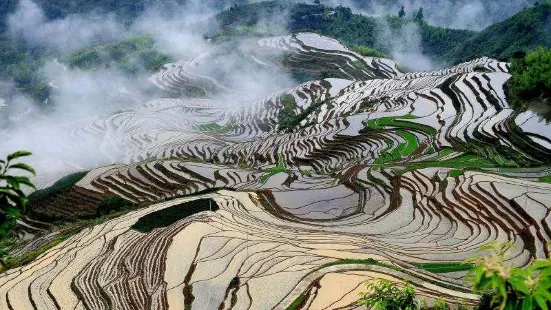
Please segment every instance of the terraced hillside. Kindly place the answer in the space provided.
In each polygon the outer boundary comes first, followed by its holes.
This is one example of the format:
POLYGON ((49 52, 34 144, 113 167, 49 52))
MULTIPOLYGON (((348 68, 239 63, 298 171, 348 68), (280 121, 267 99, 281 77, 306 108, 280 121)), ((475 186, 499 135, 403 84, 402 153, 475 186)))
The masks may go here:
MULTIPOLYGON (((392 60, 360 56, 331 39, 307 32, 258 40, 248 56, 256 66, 278 67, 272 52, 284 53, 286 63, 305 72, 328 71, 333 77, 309 82, 276 92, 263 99, 230 104, 211 99, 160 99, 67 129, 67 135, 75 139, 103 139, 102 150, 107 157, 122 154, 119 164, 91 170, 75 185, 42 199, 31 211, 36 218, 51 213, 65 216, 78 210, 94 213, 99 201, 107 197, 120 197, 143 207, 77 233, 24 266, 0 274, 0 309, 360 309, 356 304, 363 281, 375 277, 411 281, 422 296, 472 304, 479 298, 471 294, 462 279, 465 271, 458 262, 478 254, 475 250, 490 241, 511 241, 517 245, 511 263, 521 266, 551 253, 546 242, 551 239, 551 184, 540 182, 550 176, 551 128, 529 112, 519 114, 509 107, 503 84, 509 79, 508 64, 484 57, 436 72, 401 73, 392 60)), ((190 87, 216 93, 235 92, 226 80, 213 76, 204 66, 215 61, 217 54, 209 54, 170 64, 149 80, 165 92, 177 94, 190 87)))

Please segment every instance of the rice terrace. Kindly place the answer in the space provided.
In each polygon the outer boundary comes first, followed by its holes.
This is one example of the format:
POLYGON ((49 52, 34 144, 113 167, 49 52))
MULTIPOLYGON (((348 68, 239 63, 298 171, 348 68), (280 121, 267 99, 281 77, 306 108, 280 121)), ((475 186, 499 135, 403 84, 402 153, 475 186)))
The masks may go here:
MULTIPOLYGON (((192 26, 207 31, 191 41, 192 34, 170 38, 167 47, 187 41, 184 54, 164 54, 161 36, 149 35, 99 43, 93 40, 69 52, 32 45, 27 54, 45 67, 49 56, 61 70, 32 87, 16 87, 0 106, 8 121, 0 130, 2 156, 12 155, 0 162, 2 216, 0 309, 445 309, 548 309, 551 305, 551 125, 547 122, 551 101, 551 42, 519 43, 519 50, 506 51, 515 41, 499 48, 488 33, 511 22, 518 26, 522 14, 544 14, 551 26, 551 4, 543 1, 484 29, 464 30, 431 26, 427 9, 418 11, 412 16, 371 16, 320 1, 304 4, 273 1, 250 4, 230 0, 227 5, 192 26), (431 43, 434 58, 447 65, 421 70, 403 60, 393 46, 358 44, 340 28, 356 22, 362 25, 360 32, 381 31, 383 20, 392 34, 409 25, 419 33, 426 54, 431 43), (96 76, 115 71, 117 75, 105 76, 106 92, 99 92, 98 101, 110 102, 96 116, 94 107, 79 117, 63 113, 65 96, 97 82, 96 76), (387 285, 397 291, 414 292, 413 307, 392 307, 389 301, 371 302, 380 285, 387 285), (15 122, 10 108, 17 104, 15 90, 37 107, 36 124, 28 112, 15 122), (28 140, 14 134, 15 123, 29 119, 28 140), (538 82, 527 74, 534 63, 542 63, 539 78, 538 82), (275 29, 280 21, 268 20, 280 15, 291 20, 285 29, 275 29), (513 281, 523 269, 535 272, 525 282, 513 281), (468 52, 481 47, 472 42, 494 42, 491 50, 468 52), (480 280, 503 271, 504 291, 497 280, 480 280), (435 50, 442 37, 451 42, 446 52, 435 50), (48 101, 38 100, 40 83, 45 83, 48 101), (43 156, 51 144, 61 151, 43 156), (490 268, 489 259, 498 259, 500 267, 490 268), (490 246, 506 251, 492 256, 490 246), (72 84, 86 74, 83 84, 72 84)), ((13 39, 14 12, 7 15, 6 38, 13 39)), ((133 33, 146 14, 124 24, 133 33)), ((44 1, 22 1, 16 5, 41 8, 44 1)), ((60 19, 83 18, 83 12, 66 13, 60 19)), ((78 96, 82 107, 92 95, 78 96)), ((1 76, 1 80, 17 81, 16 77, 1 76)), ((44 17, 46 27, 54 22, 44 17)), ((551 28, 543 35, 551 38, 551 28)))

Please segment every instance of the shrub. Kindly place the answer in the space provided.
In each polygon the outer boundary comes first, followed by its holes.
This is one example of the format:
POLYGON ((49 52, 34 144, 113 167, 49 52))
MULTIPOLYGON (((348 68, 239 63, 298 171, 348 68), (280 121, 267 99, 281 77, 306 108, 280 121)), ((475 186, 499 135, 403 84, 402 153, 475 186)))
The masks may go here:
POLYGON ((133 205, 133 203, 127 200, 117 196, 113 197, 110 197, 103 199, 101 203, 98 206, 96 211, 96 215, 99 216, 108 214, 112 212, 116 212, 127 209, 131 208, 133 205))
POLYGON ((480 309, 541 309, 546 310, 551 308, 551 259, 539 259, 526 268, 513 267, 511 264, 505 262, 507 252, 513 245, 509 243, 492 243, 481 248, 480 251, 489 251, 490 253, 486 256, 470 259, 469 261, 475 263, 475 267, 468 273, 468 277, 471 281, 473 286, 473 292, 482 294, 481 304, 480 309))
POLYGON ((511 68, 511 79, 509 83, 509 89, 515 105, 521 105, 521 102, 528 100, 539 99, 548 101, 551 96, 551 49, 542 47, 530 52, 523 57, 515 58, 512 63, 511 68))
POLYGON ((6 160, 0 160, 0 239, 6 236, 13 227, 14 227, 16 219, 20 216, 20 213, 25 212, 28 203, 28 199, 22 189, 23 185, 34 188, 33 184, 28 177, 8 174, 10 170, 17 169, 23 170, 35 174, 35 172, 33 168, 23 163, 13 163, 13 160, 22 157, 31 155, 31 153, 27 151, 18 151, 7 156, 6 160))
POLYGON ((400 289, 395 283, 385 279, 375 279, 366 282, 367 292, 361 294, 360 304, 364 305, 373 310, 410 310, 419 309, 418 303, 416 300, 416 293, 412 286, 406 282, 404 288, 400 289))

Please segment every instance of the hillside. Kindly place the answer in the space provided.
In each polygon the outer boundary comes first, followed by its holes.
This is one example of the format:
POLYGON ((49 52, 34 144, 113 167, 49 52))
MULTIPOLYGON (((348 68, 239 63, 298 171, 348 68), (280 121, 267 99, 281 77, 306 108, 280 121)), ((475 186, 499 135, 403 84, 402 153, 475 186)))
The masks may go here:
MULTIPOLYGON (((367 17, 348 8, 290 1, 204 1, 212 10, 204 18, 200 0, 169 2, 161 11, 147 11, 155 15, 144 30, 134 25, 150 5, 149 0, 38 0, 34 16, 47 22, 76 16, 111 19, 125 35, 107 40, 92 35, 78 49, 28 43, 25 36, 13 37, 6 30, 0 35, 0 149, 21 148, 29 166, 12 162, 13 154, 0 161, 0 185, 7 184, 15 190, 0 188, 0 309, 362 310, 361 295, 367 289, 366 280, 385 279, 416 291, 419 310, 436 310, 439 303, 448 303, 447 309, 488 310, 487 296, 472 286, 468 271, 477 270, 468 258, 484 259, 486 244, 513 244, 501 263, 487 263, 524 290, 541 279, 509 277, 509 266, 517 271, 551 261, 551 124, 527 108, 535 101, 549 111, 551 50, 542 48, 512 62, 479 54, 507 58, 515 50, 545 44, 551 3, 525 9, 509 19, 479 32, 435 27, 420 15, 367 17), (21 202, 21 216, 6 197, 23 196, 24 177, 4 176, 9 168, 28 172, 37 189, 28 193, 28 208, 21 202), (8 101, 22 92, 34 100, 8 101), (431 62, 431 69, 411 69, 423 61, 431 62), (185 7, 191 20, 182 24, 185 7), (445 66, 465 57, 469 60, 445 66)), ((550 270, 533 272, 541 278, 543 302, 551 302, 545 276, 550 270)), ((13 1, 0 4, 0 17, 13 11, 13 1)))
MULTIPOLYGON (((490 241, 516 243, 506 261, 519 267, 549 255, 551 188, 550 179, 551 128, 530 112, 518 113, 511 108, 504 90, 510 65, 490 58, 481 58, 439 71, 402 73, 391 59, 360 56, 333 39, 305 32, 284 36, 248 38, 246 46, 222 44, 213 52, 167 64, 148 79, 152 85, 175 96, 154 99, 111 114, 57 125, 70 145, 78 147, 77 141, 98 139, 102 156, 124 155, 114 164, 70 175, 32 196, 31 210, 19 228, 20 237, 29 240, 12 249, 7 271, 0 275, 0 308, 13 309, 228 309, 358 309, 357 301, 367 279, 383 277, 399 283, 407 280, 421 295, 432 301, 439 297, 453 305, 476 305, 481 297, 471 292, 463 278, 469 267, 461 261, 481 254, 476 249, 490 241), (271 75, 281 53, 288 65, 310 71, 328 70, 338 76, 284 87, 261 98, 252 98, 237 82, 247 79, 226 74, 237 66, 222 66, 235 57, 249 62, 253 78, 264 69, 271 75), (228 105, 227 97, 183 98, 176 95, 193 86, 207 94, 231 94, 239 100, 228 105)), ((67 160, 63 164, 73 168, 77 163, 67 160)))
MULTIPOLYGON (((335 38, 350 46, 368 46, 387 54, 391 54, 393 46, 388 45, 390 41, 395 41, 392 37, 399 37, 399 34, 407 24, 419 29, 421 40, 421 52, 431 57, 442 58, 446 53, 474 35, 474 31, 449 29, 432 26, 423 21, 416 21, 407 18, 401 19, 396 16, 380 17, 372 17, 359 14, 353 14, 350 8, 342 7, 334 7, 304 4, 291 4, 287 2, 271 1, 240 6, 223 12, 217 16, 222 28, 221 36, 236 35, 247 35, 254 34, 256 26, 259 35, 271 34, 272 28, 258 26, 264 23, 277 23, 279 20, 272 21, 270 16, 287 16, 284 29, 291 32, 306 31, 312 31, 335 38), (263 29, 269 30, 267 34, 263 29)), ((281 27, 275 29, 281 31, 281 27)))
POLYGON ((474 57, 484 56, 495 57, 501 59, 507 59, 513 55, 516 51, 528 51, 536 48, 539 46, 546 46, 551 47, 551 2, 547 2, 525 9, 508 19, 493 25, 483 30, 457 46, 445 57, 459 62, 474 57))

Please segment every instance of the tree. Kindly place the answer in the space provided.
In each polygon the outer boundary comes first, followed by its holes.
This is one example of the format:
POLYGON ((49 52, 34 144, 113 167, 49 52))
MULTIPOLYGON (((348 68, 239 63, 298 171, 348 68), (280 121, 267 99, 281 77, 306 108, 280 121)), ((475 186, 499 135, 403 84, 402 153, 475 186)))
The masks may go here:
POLYGON ((314 4, 320 6, 318 5, 322 5, 321 4, 320 0, 315 0, 314 3, 314 4))
POLYGON ((401 8, 398 15, 401 19, 402 18, 406 15, 404 7, 405 6, 401 6, 401 8))
POLYGON ((415 14, 414 18, 418 21, 423 21, 424 19, 423 9, 422 6, 416 14, 415 14))
POLYGON ((35 188, 33 184, 28 177, 8 174, 12 169, 19 169, 35 174, 34 169, 28 165, 23 163, 12 163, 15 159, 31 155, 31 153, 27 151, 18 151, 7 156, 6 160, 0 160, 0 239, 6 236, 14 226, 17 218, 19 217, 22 212, 25 212, 28 202, 28 200, 25 194, 22 190, 23 185, 35 188))
POLYGON ((522 102, 536 99, 548 104, 550 104, 551 92, 551 49, 542 47, 523 55, 522 53, 516 53, 516 58, 512 60, 511 71, 512 78, 509 83, 510 92, 513 97, 513 105, 522 106, 522 102))

